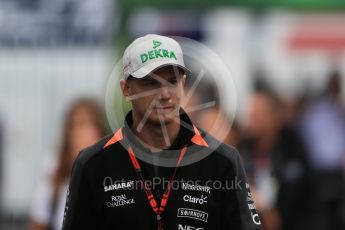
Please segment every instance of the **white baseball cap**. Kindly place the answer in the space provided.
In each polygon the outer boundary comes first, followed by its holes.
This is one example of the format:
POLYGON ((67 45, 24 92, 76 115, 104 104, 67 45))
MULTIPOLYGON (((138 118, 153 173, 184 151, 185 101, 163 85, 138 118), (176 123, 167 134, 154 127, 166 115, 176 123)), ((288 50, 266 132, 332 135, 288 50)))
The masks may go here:
POLYGON ((188 73, 192 72, 187 68, 186 69, 183 59, 183 55, 182 50, 178 42, 173 39, 169 37, 153 34, 148 34, 148 35, 138 38, 131 43, 126 49, 124 53, 123 60, 123 69, 124 79, 126 79, 130 76, 137 78, 142 78, 146 76, 155 70, 168 65, 176 66, 181 68, 188 73))

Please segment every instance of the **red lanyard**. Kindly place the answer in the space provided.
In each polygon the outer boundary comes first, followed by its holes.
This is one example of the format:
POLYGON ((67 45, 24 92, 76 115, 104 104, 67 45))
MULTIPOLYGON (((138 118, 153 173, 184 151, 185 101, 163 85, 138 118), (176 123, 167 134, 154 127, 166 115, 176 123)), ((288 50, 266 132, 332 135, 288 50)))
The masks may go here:
POLYGON ((147 185, 144 180, 141 168, 133 151, 131 147, 128 148, 128 153, 132 163, 135 169, 143 184, 145 193, 154 212, 156 213, 158 225, 158 230, 163 230, 162 222, 162 218, 161 217, 166 207, 170 193, 172 184, 178 167, 184 156, 187 150, 186 146, 181 150, 180 155, 178 161, 168 185, 166 190, 163 195, 161 201, 159 208, 156 201, 157 200, 155 200, 151 190, 147 185))

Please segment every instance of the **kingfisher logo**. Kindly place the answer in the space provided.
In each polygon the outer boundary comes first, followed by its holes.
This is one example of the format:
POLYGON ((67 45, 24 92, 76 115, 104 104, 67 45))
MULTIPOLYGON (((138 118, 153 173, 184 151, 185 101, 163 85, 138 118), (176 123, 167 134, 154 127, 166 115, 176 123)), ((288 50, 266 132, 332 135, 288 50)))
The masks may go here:
POLYGON ((182 189, 184 190, 188 190, 199 191, 205 192, 209 194, 211 194, 211 188, 208 186, 204 186, 196 184, 192 184, 184 183, 183 181, 182 185, 182 189))
POLYGON ((183 225, 179 224, 178 226, 178 230, 204 230, 204 228, 194 227, 195 226, 183 225))

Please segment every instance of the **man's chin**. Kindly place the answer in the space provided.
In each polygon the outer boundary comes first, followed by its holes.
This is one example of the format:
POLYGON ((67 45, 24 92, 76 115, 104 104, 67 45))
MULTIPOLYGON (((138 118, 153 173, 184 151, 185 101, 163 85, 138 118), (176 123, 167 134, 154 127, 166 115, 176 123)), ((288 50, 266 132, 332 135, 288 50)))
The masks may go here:
POLYGON ((167 125, 171 123, 171 122, 175 122, 174 119, 178 119, 179 114, 166 113, 168 114, 162 113, 158 114, 158 113, 154 114, 150 114, 152 115, 150 118, 150 122, 156 125, 160 125, 162 124, 167 125))

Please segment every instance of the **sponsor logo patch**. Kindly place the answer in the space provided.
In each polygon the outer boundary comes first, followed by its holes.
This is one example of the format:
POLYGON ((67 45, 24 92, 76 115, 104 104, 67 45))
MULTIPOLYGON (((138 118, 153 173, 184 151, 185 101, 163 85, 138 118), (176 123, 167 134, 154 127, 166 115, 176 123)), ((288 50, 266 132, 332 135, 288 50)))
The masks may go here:
POLYGON ((183 190, 187 190, 200 191, 205 192, 209 194, 211 194, 211 188, 208 186, 206 186, 190 184, 183 182, 182 184, 182 188, 183 190))
POLYGON ((183 225, 179 224, 178 226, 178 230, 204 230, 204 228, 194 227, 195 226, 183 225))
POLYGON ((187 202, 197 204, 201 204, 201 205, 205 203, 206 205, 207 201, 207 196, 205 196, 201 195, 200 199, 199 197, 195 197, 188 195, 184 195, 183 198, 184 201, 187 202))
POLYGON ((133 188, 134 184, 134 181, 129 181, 127 182, 115 183, 108 186, 104 186, 104 191, 106 192, 116 190, 124 189, 128 189, 133 188))
POLYGON ((199 220, 205 222, 207 222, 208 217, 208 213, 207 213, 197 210, 185 208, 179 208, 178 210, 177 217, 190 218, 199 220))
POLYGON ((249 185, 250 184, 246 183, 247 197, 248 207, 251 213, 251 215, 253 222, 257 225, 261 225, 261 222, 258 214, 257 213, 257 212, 252 195, 250 191, 249 185))
POLYGON ((123 206, 130 205, 135 203, 135 200, 131 198, 127 198, 127 197, 124 193, 123 195, 115 196, 111 196, 111 201, 106 203, 106 206, 110 208, 123 206))

